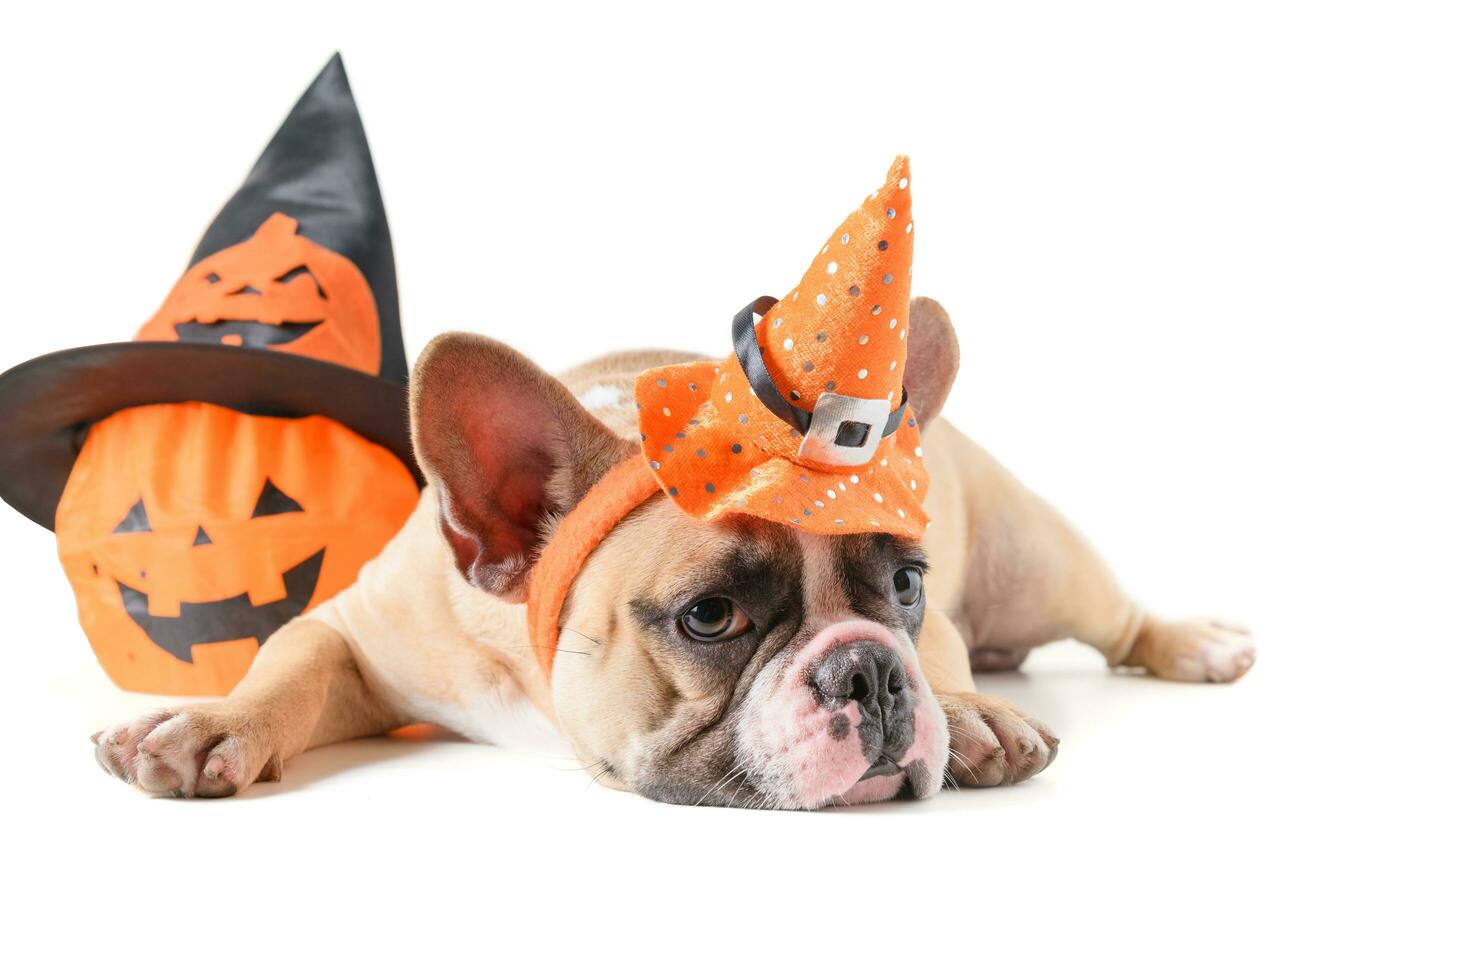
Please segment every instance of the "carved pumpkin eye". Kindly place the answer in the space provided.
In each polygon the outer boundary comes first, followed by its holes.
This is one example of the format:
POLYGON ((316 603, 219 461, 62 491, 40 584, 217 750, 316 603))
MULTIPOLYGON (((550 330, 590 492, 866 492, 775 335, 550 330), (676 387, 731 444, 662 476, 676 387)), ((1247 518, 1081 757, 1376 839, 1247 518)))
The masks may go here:
POLYGON ((301 505, 278 488, 267 478, 251 516, 251 519, 280 514, 296 512, 303 512, 301 505))
POLYGON ((151 524, 141 496, 113 530, 113 534, 126 534, 152 531, 151 524))
POLYGON ((310 277, 319 297, 325 299, 326 295, 319 282, 307 266, 301 265, 293 268, 275 279, 276 283, 287 284, 304 275, 310 277))
POLYGON ((265 220, 250 237, 201 259, 176 285, 156 314, 135 334, 135 340, 202 343, 274 350, 320 359, 376 375, 382 366, 383 344, 372 286, 351 260, 300 234, 296 219, 278 211, 265 220))

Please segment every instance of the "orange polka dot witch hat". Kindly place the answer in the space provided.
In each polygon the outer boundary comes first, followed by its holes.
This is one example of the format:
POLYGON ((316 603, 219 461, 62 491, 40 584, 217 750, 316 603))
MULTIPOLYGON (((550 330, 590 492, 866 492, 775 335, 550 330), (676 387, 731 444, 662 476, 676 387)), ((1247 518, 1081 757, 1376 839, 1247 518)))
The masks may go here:
POLYGON ((906 360, 913 232, 908 159, 900 156, 882 185, 831 234, 796 288, 778 301, 763 296, 737 315, 733 330, 735 351, 723 361, 682 364, 646 371, 636 381, 643 455, 661 487, 687 513, 704 521, 742 513, 824 534, 884 532, 908 538, 920 538, 928 525, 921 504, 928 486, 916 420, 902 385, 906 360))

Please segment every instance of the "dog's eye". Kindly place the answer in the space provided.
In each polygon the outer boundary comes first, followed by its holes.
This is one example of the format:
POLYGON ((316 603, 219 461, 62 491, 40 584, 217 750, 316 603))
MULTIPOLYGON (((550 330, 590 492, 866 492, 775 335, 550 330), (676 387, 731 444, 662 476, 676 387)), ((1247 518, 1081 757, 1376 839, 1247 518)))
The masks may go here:
POLYGON ((903 606, 910 607, 914 606, 922 596, 923 584, 922 574, 919 569, 911 566, 897 570, 893 577, 893 581, 898 602, 903 606))
POLYGON ((692 639, 702 642, 711 642, 731 639, 745 633, 751 625, 748 618, 732 600, 724 597, 706 597, 694 603, 679 618, 679 625, 682 631, 692 639))

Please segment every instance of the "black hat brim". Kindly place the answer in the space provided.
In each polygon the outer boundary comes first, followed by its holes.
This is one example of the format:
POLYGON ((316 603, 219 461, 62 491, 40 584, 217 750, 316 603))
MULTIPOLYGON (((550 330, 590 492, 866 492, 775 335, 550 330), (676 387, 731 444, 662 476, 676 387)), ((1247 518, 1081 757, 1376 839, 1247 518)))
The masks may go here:
POLYGON ((37 357, 0 374, 0 498, 35 522, 53 531, 56 506, 79 453, 87 425, 123 409, 142 405, 196 401, 211 403, 250 414, 283 417, 326 416, 394 453, 423 484, 412 454, 405 387, 331 362, 263 349, 186 343, 131 341, 69 349, 37 357))

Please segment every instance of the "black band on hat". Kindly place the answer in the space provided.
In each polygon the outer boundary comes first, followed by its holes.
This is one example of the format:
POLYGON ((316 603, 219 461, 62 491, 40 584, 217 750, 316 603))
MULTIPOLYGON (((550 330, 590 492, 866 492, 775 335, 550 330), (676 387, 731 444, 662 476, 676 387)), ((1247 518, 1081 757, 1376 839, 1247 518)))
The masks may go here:
MULTIPOLYGON (((767 368, 755 334, 755 324, 778 302, 772 296, 760 296, 735 315, 732 326, 732 334, 734 351, 751 388, 770 412, 790 425, 801 435, 805 436, 811 424, 812 414, 791 403, 781 395, 767 368)), ((907 406, 908 396, 904 387, 899 406, 890 413, 882 432, 882 438, 897 432, 907 406)))

